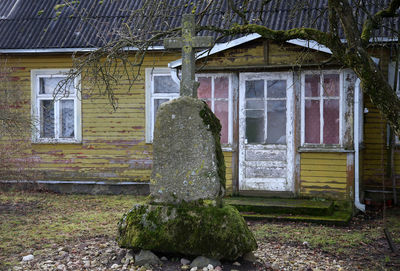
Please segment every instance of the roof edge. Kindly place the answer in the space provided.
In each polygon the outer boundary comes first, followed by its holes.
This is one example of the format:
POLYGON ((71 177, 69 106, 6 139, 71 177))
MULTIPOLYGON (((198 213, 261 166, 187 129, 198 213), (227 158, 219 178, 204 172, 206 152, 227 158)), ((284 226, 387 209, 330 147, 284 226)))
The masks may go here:
MULTIPOLYGON (((88 52, 92 52, 97 50, 101 48, 40 48, 38 49, 0 49, 0 53, 5 54, 14 54, 33 53, 69 53, 88 52)), ((148 50, 152 51, 165 50, 164 46, 150 46, 148 50)), ((124 50, 129 51, 136 51, 139 49, 136 47, 125 47, 124 50)))

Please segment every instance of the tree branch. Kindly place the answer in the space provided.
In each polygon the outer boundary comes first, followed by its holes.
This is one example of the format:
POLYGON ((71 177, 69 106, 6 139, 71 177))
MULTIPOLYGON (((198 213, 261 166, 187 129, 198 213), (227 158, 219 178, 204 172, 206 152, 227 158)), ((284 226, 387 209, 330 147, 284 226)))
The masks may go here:
POLYGON ((238 9, 236 7, 232 0, 228 0, 229 5, 233 12, 235 13, 243 20, 244 24, 249 24, 249 22, 246 17, 245 13, 238 9))
POLYGON ((208 30, 217 32, 222 34, 226 36, 231 36, 239 34, 247 34, 256 33, 267 39, 274 40, 279 42, 283 42, 292 39, 296 39, 313 40, 331 49, 335 56, 345 53, 345 48, 338 37, 333 35, 330 33, 323 32, 316 29, 310 28, 295 28, 288 30, 273 30, 264 26, 255 24, 248 24, 244 25, 235 25, 227 29, 223 29, 212 26, 204 26, 199 28, 202 30, 208 30))
POLYGON ((383 18, 394 17, 399 15, 396 12, 400 6, 400 0, 392 0, 392 2, 390 3, 388 8, 381 10, 376 13, 371 17, 370 17, 364 22, 362 31, 361 38, 364 44, 368 43, 370 39, 372 30, 378 28, 381 24, 383 18))

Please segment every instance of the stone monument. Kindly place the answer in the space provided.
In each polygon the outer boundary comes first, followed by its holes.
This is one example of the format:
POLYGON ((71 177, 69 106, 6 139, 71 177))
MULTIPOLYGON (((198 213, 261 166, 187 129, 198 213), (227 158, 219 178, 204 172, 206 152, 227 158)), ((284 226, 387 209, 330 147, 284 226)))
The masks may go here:
POLYGON ((182 66, 181 97, 175 100, 163 104, 158 111, 156 120, 153 144, 153 169, 150 182, 150 189, 151 193, 149 203, 136 206, 122 218, 119 224, 119 234, 118 241, 120 246, 135 249, 145 249, 157 252, 181 254, 233 260, 257 248, 256 241, 239 212, 229 205, 224 205, 222 201, 225 191, 225 165, 220 143, 220 123, 206 103, 196 98, 198 84, 194 81, 195 65, 194 48, 212 46, 212 39, 208 37, 195 37, 194 15, 183 15, 183 21, 182 38, 167 39, 164 47, 171 48, 182 47, 182 66))

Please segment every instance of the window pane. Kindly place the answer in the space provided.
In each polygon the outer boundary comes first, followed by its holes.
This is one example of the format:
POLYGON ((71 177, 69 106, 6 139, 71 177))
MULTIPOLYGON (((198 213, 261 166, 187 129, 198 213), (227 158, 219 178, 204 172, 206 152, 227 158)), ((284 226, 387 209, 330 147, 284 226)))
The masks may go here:
POLYGON ((226 144, 228 143, 229 121, 229 114, 228 105, 229 105, 228 101, 215 101, 214 108, 215 106, 215 114, 220 121, 222 127, 221 132, 221 143, 225 143, 226 144))
POLYGON ((61 100, 60 103, 60 123, 61 121, 60 129, 61 127, 60 137, 67 138, 73 138, 74 136, 74 101, 72 100, 61 100))
POLYGON ((197 92, 198 92, 198 98, 200 99, 211 98, 211 77, 200 77, 199 76, 198 81, 200 84, 200 85, 197 92))
POLYGON ((40 103, 40 137, 43 138, 53 138, 55 137, 54 124, 54 104, 52 100, 41 100, 40 103))
POLYGON ((264 110, 265 102, 262 100, 247 100, 246 103, 246 109, 260 109, 264 110))
POLYGON ((229 98, 229 81, 228 77, 218 77, 214 79, 214 97, 217 98, 229 98))
POLYGON ((264 143, 264 111, 262 110, 246 110, 246 138, 248 143, 264 143))
POLYGON ((55 90, 63 96, 67 96, 70 94, 75 94, 75 90, 73 86, 73 82, 69 80, 69 81, 65 82, 65 81, 60 84, 62 85, 57 85, 66 77, 41 77, 39 80, 40 87, 39 92, 39 94, 53 94, 55 90))
POLYGON ((328 144, 339 144, 339 100, 324 100, 324 104, 323 113, 324 117, 323 138, 323 143, 328 144))
POLYGON ((172 80, 171 76, 167 75, 154 75, 154 93, 179 93, 179 86, 176 82, 172 80))
POLYGON ((286 81, 284 80, 268 80, 267 83, 267 97, 270 98, 286 98, 286 81))
POLYGON ((337 74, 327 74, 325 75, 324 76, 324 81, 323 96, 328 97, 338 97, 339 95, 339 75, 337 74))
POLYGON ((319 101, 311 100, 306 100, 305 103, 305 143, 315 143, 319 144, 320 142, 320 106, 319 101))
POLYGON ((157 112, 162 103, 167 102, 170 100, 168 99, 154 99, 154 107, 153 118, 154 124, 155 124, 157 112))
POLYGON ((320 76, 318 75, 305 75, 305 97, 318 97, 319 95, 319 90, 320 76))
POLYGON ((246 81, 246 88, 245 97, 248 98, 264 98, 264 80, 255 80, 253 81, 246 81))
POLYGON ((267 138, 266 143, 275 144, 286 144, 286 101, 267 101, 267 138))

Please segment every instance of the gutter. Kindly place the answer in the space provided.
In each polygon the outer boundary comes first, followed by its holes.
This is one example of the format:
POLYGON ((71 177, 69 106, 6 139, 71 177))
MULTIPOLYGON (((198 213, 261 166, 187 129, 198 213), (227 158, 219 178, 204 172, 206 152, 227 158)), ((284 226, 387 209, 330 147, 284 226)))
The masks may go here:
POLYGON ((360 174, 359 169, 360 171, 359 151, 360 153, 359 147, 360 143, 359 130, 360 125, 359 122, 360 106, 359 108, 360 90, 360 80, 358 77, 355 84, 354 101, 354 138, 355 160, 355 181, 354 179, 355 185, 354 183, 355 189, 355 197, 354 201, 355 207, 363 212, 365 212, 365 204, 360 203, 360 187, 359 189, 360 183, 360 174))

